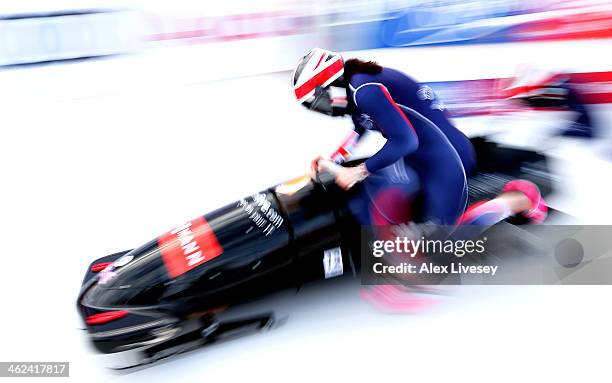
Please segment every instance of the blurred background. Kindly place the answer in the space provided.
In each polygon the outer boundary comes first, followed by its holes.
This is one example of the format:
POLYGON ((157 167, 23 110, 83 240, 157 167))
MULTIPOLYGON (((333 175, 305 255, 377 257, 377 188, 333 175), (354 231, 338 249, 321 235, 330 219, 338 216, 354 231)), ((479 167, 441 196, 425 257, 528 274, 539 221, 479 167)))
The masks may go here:
MULTIPOLYGON (((391 63, 426 81, 463 80, 512 76, 518 64, 527 62, 536 63, 548 70, 589 72, 609 70, 606 55, 596 55, 598 48, 576 50, 573 46, 554 52, 539 48, 525 51, 523 55, 495 55, 496 49, 471 51, 472 47, 484 44, 506 44, 520 42, 562 42, 581 41, 588 46, 604 47, 603 40, 610 37, 611 7, 608 1, 598 0, 571 1, 561 0, 428 1, 424 0, 398 1, 310 1, 286 0, 253 2, 234 0, 224 2, 136 0, 130 2, 106 0, 73 1, 63 0, 45 1, 26 0, 18 2, 3 2, 0 6, 2 38, 0 42, 0 65, 3 69, 39 67, 43 63, 81 63, 90 70, 82 69, 73 75, 88 81, 74 86, 52 86, 39 96, 70 97, 95 95, 117 92, 146 84, 173 85, 234 78, 290 70, 300 56, 315 46, 345 52, 389 48, 379 60, 394 55, 391 63), (403 50, 398 48, 462 46, 467 54, 426 56, 418 49, 403 50), (92 59, 104 60, 104 64, 90 65, 92 59)), ((8 79, 15 77, 33 75, 19 70, 2 76, 8 79)), ((604 82, 607 77, 587 77, 580 82, 604 82)), ((20 89, 30 97, 29 89, 18 83, 20 89)))
MULTIPOLYGON (((440 299, 442 303, 416 317, 381 315, 358 298, 355 287, 340 287, 325 302, 310 295, 284 300, 295 314, 285 327, 264 336, 245 339, 134 374, 118 376, 105 371, 83 337, 74 304, 84 269, 93 259, 142 244, 176 224, 307 171, 311 158, 331 152, 351 128, 350 119, 334 119, 304 110, 294 101, 290 78, 294 63, 314 46, 341 51, 344 56, 375 60, 429 84, 444 102, 455 124, 469 136, 486 134, 499 142, 545 152, 558 185, 548 202, 579 224, 610 224, 612 211, 608 196, 612 186, 612 5, 611 1, 513 0, 278 1, 96 0, 0 1, 0 159, 3 184, 0 201, 3 266, 0 270, 0 297, 10 315, 2 315, 0 360, 70 360, 72 379, 94 381, 235 380, 248 377, 303 381, 361 379, 389 380, 408 376, 423 382, 470 376, 472 381, 515 381, 519 379, 604 381, 608 361, 602 347, 612 340, 608 327, 611 317, 608 286, 462 287, 440 299), (464 354, 477 356, 479 370, 466 369, 464 354), (445 368, 440 370, 438 353, 443 353, 445 368), (385 354, 374 367, 372 355, 385 354)), ((368 137, 359 154, 369 154, 381 144, 382 137, 368 137)))

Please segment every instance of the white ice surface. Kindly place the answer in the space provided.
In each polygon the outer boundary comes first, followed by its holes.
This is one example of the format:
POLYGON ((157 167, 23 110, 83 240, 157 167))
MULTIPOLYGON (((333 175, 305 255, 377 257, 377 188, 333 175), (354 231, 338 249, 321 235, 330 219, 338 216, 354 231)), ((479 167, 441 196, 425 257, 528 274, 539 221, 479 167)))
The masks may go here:
MULTIPOLYGON (((73 98, 22 97, 5 100, 1 115, 0 157, 2 180, 0 195, 2 262, 0 269, 0 360, 70 360, 72 381, 159 382, 316 381, 513 382, 521 381, 609 382, 610 307, 610 286, 459 287, 451 289, 434 308, 418 315, 389 315, 376 311, 358 297, 359 285, 336 284, 324 298, 307 289, 300 295, 284 297, 290 316, 286 325, 267 334, 240 339, 127 375, 117 375, 102 368, 103 360, 87 345, 74 304, 84 270, 94 258, 142 244, 176 224, 306 171, 311 157, 330 152, 349 130, 350 122, 308 113, 293 102, 286 72, 269 75, 205 83, 135 87, 113 94, 96 94, 73 98)), ((550 202, 586 223, 609 223, 612 217, 610 148, 606 141, 595 147, 564 140, 553 143, 545 140, 560 177, 560 191, 550 202)), ((462 129, 494 129, 504 124, 516 130, 550 123, 550 118, 532 117, 519 124, 510 120, 464 119, 457 122, 462 129)), ((78 89, 78 78, 70 80, 70 66, 59 66, 50 82, 78 89)), ((604 125, 612 121, 609 108, 598 109, 604 125)), ((32 79, 49 68, 31 69, 32 79)), ((369 149, 381 142, 374 137, 369 149)))

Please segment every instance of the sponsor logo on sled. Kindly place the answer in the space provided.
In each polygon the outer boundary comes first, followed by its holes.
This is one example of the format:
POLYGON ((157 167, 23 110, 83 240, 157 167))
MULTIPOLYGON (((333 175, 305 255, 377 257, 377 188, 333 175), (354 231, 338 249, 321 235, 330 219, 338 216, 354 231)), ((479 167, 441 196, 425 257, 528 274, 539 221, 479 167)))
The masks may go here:
POLYGON ((158 238, 158 243, 162 257, 171 278, 175 278, 200 265, 213 259, 223 253, 223 250, 211 228, 203 217, 200 217, 179 226, 158 238))
POLYGON ((337 248, 328 249, 324 251, 323 265, 324 267, 325 279, 327 279, 342 275, 343 271, 342 253, 340 247, 335 247, 337 248))

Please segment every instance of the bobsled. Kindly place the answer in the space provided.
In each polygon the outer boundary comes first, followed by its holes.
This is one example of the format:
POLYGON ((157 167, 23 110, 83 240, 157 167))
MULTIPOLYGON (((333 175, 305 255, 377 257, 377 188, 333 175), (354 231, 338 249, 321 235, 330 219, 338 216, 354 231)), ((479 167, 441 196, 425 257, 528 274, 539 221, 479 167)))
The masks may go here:
POLYGON ((88 334, 96 349, 103 353, 115 353, 138 348, 144 363, 156 360, 185 349, 185 344, 192 343, 196 346, 217 341, 227 334, 243 330, 248 332, 264 329, 274 325, 274 313, 263 313, 227 322, 219 319, 226 308, 284 288, 298 287, 308 281, 342 276, 350 267, 355 272, 358 267, 349 239, 354 238, 359 228, 352 216, 345 211, 343 202, 351 193, 344 193, 335 185, 333 175, 322 171, 314 181, 307 175, 249 196, 217 210, 181 224, 140 247, 103 257, 91 263, 86 273, 78 299, 78 310, 85 323, 88 334))
MULTIPOLYGON (((275 186, 179 225, 140 247, 102 257, 91 263, 85 274, 77 301, 77 307, 91 342, 98 351, 107 354, 128 351, 137 352, 139 361, 127 367, 148 363, 232 336, 268 329, 276 323, 274 312, 262 312, 225 320, 222 315, 228 307, 243 304, 283 289, 298 288, 304 283, 357 274, 360 266, 359 243, 360 225, 347 207, 347 203, 359 193, 359 185, 348 191, 341 190, 334 181, 335 164, 326 163, 326 170, 318 173, 316 177, 304 176, 275 186)), ((492 193, 491 184, 498 181, 500 190, 507 179, 526 178, 536 183, 545 195, 552 190, 545 156, 534 152, 500 147, 483 139, 472 139, 480 166, 479 172, 471 181, 470 192, 472 200, 485 198, 483 190, 492 193)))

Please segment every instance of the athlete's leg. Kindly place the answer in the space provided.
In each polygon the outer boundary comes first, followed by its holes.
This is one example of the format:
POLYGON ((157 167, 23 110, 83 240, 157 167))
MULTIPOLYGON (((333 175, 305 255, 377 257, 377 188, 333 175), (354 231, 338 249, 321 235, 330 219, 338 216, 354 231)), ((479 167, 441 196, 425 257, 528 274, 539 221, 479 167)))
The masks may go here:
POLYGON ((458 224, 467 225, 474 225, 491 226, 515 214, 521 214, 535 223, 542 223, 546 217, 548 209, 546 202, 543 199, 536 185, 526 180, 515 180, 507 183, 498 197, 488 201, 482 201, 472 205, 466 211, 457 221, 458 224))
POLYGON ((467 183, 462 172, 452 170, 447 168, 445 172, 434 170, 422 177, 423 181, 423 208, 424 214, 423 221, 441 225, 454 225, 466 208, 468 196, 467 183))
POLYGON ((405 164, 403 159, 368 176, 362 183, 358 197, 349 202, 349 208, 362 225, 374 225, 378 226, 402 224, 412 220, 413 204, 420 187, 418 176, 414 170, 405 164))

